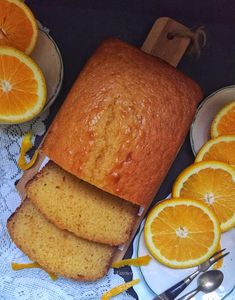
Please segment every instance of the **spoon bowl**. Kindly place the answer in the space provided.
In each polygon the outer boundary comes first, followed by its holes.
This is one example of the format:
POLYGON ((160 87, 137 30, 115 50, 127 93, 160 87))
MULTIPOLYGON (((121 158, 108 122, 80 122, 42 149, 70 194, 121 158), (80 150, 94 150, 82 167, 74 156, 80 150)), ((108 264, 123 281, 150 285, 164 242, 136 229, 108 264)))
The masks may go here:
POLYGON ((197 282, 198 284, 197 288, 178 299, 179 300, 188 300, 192 298, 194 296, 200 291, 204 292, 205 293, 209 293, 217 289, 221 284, 224 278, 224 277, 223 273, 219 270, 210 270, 200 275, 197 282))
POLYGON ((219 270, 211 270, 202 274, 198 279, 198 289, 199 287, 201 292, 207 293, 211 292, 216 289, 220 286, 222 282, 224 277, 223 273, 219 270))

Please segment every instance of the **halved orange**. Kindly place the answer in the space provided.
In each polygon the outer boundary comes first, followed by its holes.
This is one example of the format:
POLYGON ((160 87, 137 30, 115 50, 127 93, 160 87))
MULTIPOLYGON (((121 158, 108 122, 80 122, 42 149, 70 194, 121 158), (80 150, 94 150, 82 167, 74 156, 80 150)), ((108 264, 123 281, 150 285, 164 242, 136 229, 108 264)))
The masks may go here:
POLYGON ((38 28, 35 17, 32 12, 26 4, 21 1, 17 0, 1 0, 0 3, 0 46, 5 45, 14 47, 26 53, 26 54, 30 54, 34 48, 37 40, 38 34, 38 28))
POLYGON ((46 85, 44 76, 38 65, 28 56, 19 50, 6 46, 0 46, 0 123, 19 123, 27 121, 31 119, 41 111, 46 101, 46 85))
POLYGON ((211 137, 214 138, 223 135, 235 135, 235 101, 223 107, 216 115, 212 123, 211 128, 211 137))
POLYGON ((235 169, 231 166, 225 163, 214 161, 206 161, 193 164, 187 168, 179 175, 174 184, 173 189, 173 197, 180 197, 200 200, 211 208, 215 213, 220 223, 221 229, 224 232, 235 226, 235 169))
POLYGON ((165 200, 156 205, 149 214, 146 221, 144 229, 144 236, 146 245, 151 254, 160 262, 172 268, 186 268, 195 266, 207 260, 217 249, 220 239, 220 228, 218 220, 213 211, 206 205, 200 201, 189 199, 178 198, 180 199, 171 199, 165 200))
POLYGON ((235 167, 235 135, 230 135, 226 136, 220 136, 214 139, 209 140, 205 145, 201 148, 196 157, 195 162, 206 161, 219 161, 230 164, 231 166, 235 167))

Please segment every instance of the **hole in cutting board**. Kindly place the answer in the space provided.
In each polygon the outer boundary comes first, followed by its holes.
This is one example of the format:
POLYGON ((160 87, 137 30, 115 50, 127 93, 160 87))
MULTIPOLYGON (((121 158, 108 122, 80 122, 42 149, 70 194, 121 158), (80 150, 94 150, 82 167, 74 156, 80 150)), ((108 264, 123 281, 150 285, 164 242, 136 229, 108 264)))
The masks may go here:
POLYGON ((175 37, 173 33, 171 33, 171 32, 167 34, 167 38, 170 40, 174 39, 174 37, 175 37))

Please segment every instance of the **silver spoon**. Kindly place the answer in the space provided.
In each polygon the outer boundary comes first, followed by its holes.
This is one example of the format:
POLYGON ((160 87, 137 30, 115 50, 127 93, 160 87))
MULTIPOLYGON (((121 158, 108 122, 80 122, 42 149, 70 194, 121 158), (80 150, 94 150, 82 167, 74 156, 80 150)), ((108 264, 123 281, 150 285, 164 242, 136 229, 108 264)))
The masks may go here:
POLYGON ((208 271, 199 276, 198 281, 198 287, 192 291, 188 293, 180 298, 177 299, 180 300, 188 300, 190 299, 200 291, 207 293, 211 292, 218 288, 221 284, 223 280, 224 276, 222 272, 219 270, 211 270, 209 271, 208 271))

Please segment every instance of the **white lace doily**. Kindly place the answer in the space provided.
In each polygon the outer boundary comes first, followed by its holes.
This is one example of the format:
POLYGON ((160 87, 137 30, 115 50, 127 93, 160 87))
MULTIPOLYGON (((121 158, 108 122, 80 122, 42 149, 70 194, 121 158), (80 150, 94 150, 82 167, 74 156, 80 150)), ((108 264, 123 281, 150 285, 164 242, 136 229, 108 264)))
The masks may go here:
MULTIPOLYGON (((49 278, 47 273, 40 269, 28 269, 17 271, 11 270, 11 264, 13 261, 18 263, 29 262, 28 258, 12 243, 6 228, 6 223, 8 218, 20 204, 20 198, 15 188, 15 181, 19 179, 22 174, 17 165, 17 159, 19 155, 22 136, 31 129, 36 139, 41 139, 46 130, 45 121, 48 113, 44 113, 39 118, 21 125, 0 125, 0 238, 0 300, 80 300, 96 300, 100 299, 102 294, 114 286, 124 283, 124 279, 110 270, 109 274, 102 279, 94 283, 83 283, 65 279, 63 278, 53 281, 49 278)), ((126 293, 120 295, 115 297, 115 300, 134 300, 131 296, 126 293)))

